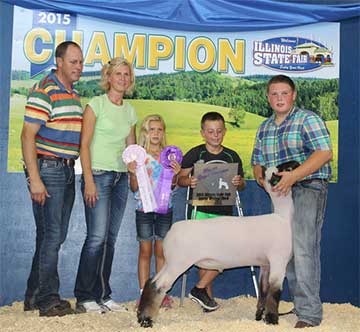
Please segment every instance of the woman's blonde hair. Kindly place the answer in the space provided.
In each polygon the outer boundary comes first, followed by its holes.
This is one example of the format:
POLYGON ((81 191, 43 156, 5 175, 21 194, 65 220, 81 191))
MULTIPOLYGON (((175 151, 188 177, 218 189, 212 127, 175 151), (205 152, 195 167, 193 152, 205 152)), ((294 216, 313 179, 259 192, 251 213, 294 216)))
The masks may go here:
POLYGON ((144 118, 141 124, 139 135, 139 145, 145 148, 146 152, 147 151, 149 150, 150 142, 149 138, 150 122, 152 121, 156 121, 160 122, 163 127, 164 133, 162 140, 160 144, 160 148, 163 149, 166 145, 166 137, 165 132, 166 128, 164 120, 161 116, 157 114, 152 114, 154 115, 149 115, 144 118))
POLYGON ((110 89, 110 84, 108 80, 109 77, 119 66, 124 65, 128 66, 130 74, 130 85, 128 89, 126 90, 126 94, 129 95, 132 91, 133 88, 135 84, 135 76, 134 71, 132 66, 125 58, 121 57, 116 57, 112 59, 109 62, 104 65, 101 71, 101 76, 100 87, 107 93, 110 89))

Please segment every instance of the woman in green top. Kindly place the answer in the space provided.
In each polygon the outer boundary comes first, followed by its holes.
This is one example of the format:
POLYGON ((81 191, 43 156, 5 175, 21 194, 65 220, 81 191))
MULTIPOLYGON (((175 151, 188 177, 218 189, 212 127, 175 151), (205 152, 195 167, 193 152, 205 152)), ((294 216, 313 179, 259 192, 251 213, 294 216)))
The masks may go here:
POLYGON ((124 58, 115 58, 104 65, 100 84, 106 93, 92 98, 86 106, 83 116, 80 155, 83 172, 81 186, 85 208, 87 235, 82 251, 75 285, 76 307, 76 312, 94 312, 103 313, 107 311, 124 311, 123 307, 111 299, 111 290, 109 282, 116 240, 125 208, 128 194, 128 185, 127 168, 122 159, 122 153, 127 145, 135 144, 135 128, 137 117, 134 108, 122 97, 131 91, 135 80, 133 68, 124 58))

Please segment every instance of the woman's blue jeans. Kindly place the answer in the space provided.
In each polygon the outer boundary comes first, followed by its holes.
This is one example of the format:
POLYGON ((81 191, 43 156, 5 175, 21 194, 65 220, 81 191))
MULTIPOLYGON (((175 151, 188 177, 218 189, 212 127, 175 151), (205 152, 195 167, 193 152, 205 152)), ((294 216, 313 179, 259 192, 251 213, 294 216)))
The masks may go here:
POLYGON ((42 310, 46 310, 60 303, 59 288, 58 261, 58 255, 60 248, 66 237, 71 213, 75 196, 74 167, 65 165, 62 160, 47 160, 39 159, 38 164, 40 175, 50 197, 46 198, 46 202, 43 206, 33 202, 33 210, 36 226, 36 248, 32 263, 31 271, 27 283, 27 289, 25 295, 25 301, 32 305, 38 305, 42 310))
POLYGON ((327 181, 319 180, 315 180, 310 183, 298 183, 293 186, 292 191, 295 209, 294 218, 292 225, 293 247, 294 254, 287 267, 287 277, 290 294, 293 298, 295 310, 299 320, 309 323, 315 326, 319 325, 322 320, 322 305, 320 297, 320 279, 321 275, 320 250, 321 231, 323 223, 328 189, 328 185, 327 181))
MULTIPOLYGON (((109 282, 112 266, 116 241, 122 220, 126 204, 128 193, 128 178, 127 173, 110 171, 103 171, 93 170, 93 175, 99 198, 96 203, 95 207, 91 208, 86 205, 84 200, 87 231, 87 235, 82 249, 75 287, 75 295, 78 303, 93 301, 100 303, 109 299, 111 294, 111 290, 109 282)), ((84 181, 82 177, 81 185, 82 193, 84 197, 84 181)))

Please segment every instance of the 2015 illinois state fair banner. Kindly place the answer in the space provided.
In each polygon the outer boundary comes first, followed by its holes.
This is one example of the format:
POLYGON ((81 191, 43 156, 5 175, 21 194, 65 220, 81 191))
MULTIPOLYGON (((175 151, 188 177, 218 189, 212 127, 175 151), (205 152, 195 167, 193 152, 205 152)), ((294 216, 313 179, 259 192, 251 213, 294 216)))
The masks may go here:
MULTIPOLYGON (((55 67, 55 47, 64 40, 73 40, 81 46, 84 56, 84 71, 81 79, 76 85, 84 105, 91 97, 103 93, 98 85, 101 67, 113 57, 124 57, 132 63, 136 77, 135 91, 128 97, 136 110, 140 121, 146 114, 159 113, 164 117, 167 124, 168 144, 177 145, 185 152, 202 141, 199 131, 201 116, 208 111, 217 111, 225 116, 227 131, 223 144, 238 152, 243 161, 246 177, 251 178, 250 158, 257 128, 262 121, 272 113, 266 98, 266 81, 276 74, 285 74, 294 79, 298 90, 297 106, 315 111, 324 119, 331 134, 334 151, 338 148, 338 133, 339 23, 323 23, 283 29, 249 32, 192 32, 154 28, 116 23, 68 13, 46 12, 15 7, 14 12, 9 150, 8 157, 8 172, 21 170, 21 153, 19 147, 19 137, 28 89, 40 78, 55 67)), ((334 174, 333 180, 337 180, 337 152, 332 163, 334 174)))

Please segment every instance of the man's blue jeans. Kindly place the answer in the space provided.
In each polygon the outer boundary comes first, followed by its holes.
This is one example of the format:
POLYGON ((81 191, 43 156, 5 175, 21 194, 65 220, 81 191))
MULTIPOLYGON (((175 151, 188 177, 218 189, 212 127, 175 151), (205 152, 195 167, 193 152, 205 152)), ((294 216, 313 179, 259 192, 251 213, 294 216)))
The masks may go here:
MULTIPOLYGON (((99 197, 94 208, 90 208, 85 203, 85 214, 86 218, 87 234, 85 242, 83 246, 75 286, 75 295, 78 303, 93 301, 100 303, 109 299, 111 294, 111 290, 109 282, 111 271, 116 241, 122 220, 126 204, 128 193, 128 178, 127 173, 110 171, 99 171, 95 170, 93 175, 99 197)), ((84 181, 82 177, 81 189, 84 196, 84 181)))
POLYGON ((322 305, 320 297, 320 279, 321 275, 320 252, 321 229, 323 224, 328 188, 328 182, 321 180, 315 180, 310 183, 298 183, 293 186, 292 191, 295 209, 294 218, 292 225, 293 247, 294 255, 290 261, 287 268, 287 275, 289 290, 294 302, 295 310, 299 320, 309 323, 316 326, 320 324, 322 320, 322 305))
POLYGON ((32 304, 38 305, 41 309, 46 310, 60 303, 59 289, 58 262, 58 255, 60 248, 66 237, 75 195, 74 168, 63 164, 62 160, 38 160, 39 169, 41 178, 50 196, 43 206, 33 202, 33 210, 36 226, 36 248, 32 263, 31 272, 27 284, 27 289, 25 295, 25 300, 32 304))

